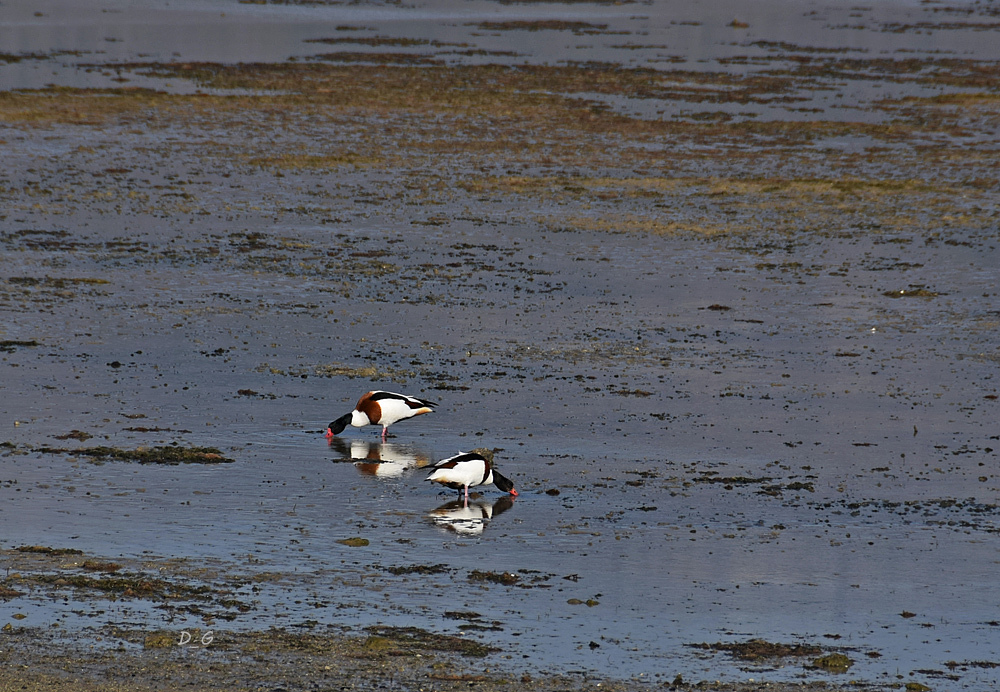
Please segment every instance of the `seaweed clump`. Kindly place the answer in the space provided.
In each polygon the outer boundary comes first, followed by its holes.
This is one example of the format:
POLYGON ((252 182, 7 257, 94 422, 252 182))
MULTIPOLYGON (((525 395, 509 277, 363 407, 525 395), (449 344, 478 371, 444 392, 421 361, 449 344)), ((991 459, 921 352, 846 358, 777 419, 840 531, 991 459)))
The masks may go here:
POLYGON ((390 651, 395 655, 416 654, 416 650, 428 650, 452 652, 465 656, 484 657, 498 650, 481 643, 460 637, 434 633, 415 627, 372 626, 365 629, 371 634, 366 643, 366 649, 376 651, 390 651))
POLYGON ((813 657, 821 654, 822 650, 819 646, 806 644, 786 644, 774 643, 759 639, 753 639, 746 642, 738 643, 712 643, 693 644, 689 646, 712 651, 723 651, 741 660, 750 661, 757 661, 775 658, 796 657, 813 657))
POLYGON ((33 450, 39 453, 52 454, 63 454, 88 457, 96 461, 113 460, 135 462, 145 464, 163 464, 167 465, 232 463, 233 459, 225 457, 219 449, 212 447, 159 446, 147 448, 125 449, 113 447, 99 446, 77 449, 43 447, 33 450))

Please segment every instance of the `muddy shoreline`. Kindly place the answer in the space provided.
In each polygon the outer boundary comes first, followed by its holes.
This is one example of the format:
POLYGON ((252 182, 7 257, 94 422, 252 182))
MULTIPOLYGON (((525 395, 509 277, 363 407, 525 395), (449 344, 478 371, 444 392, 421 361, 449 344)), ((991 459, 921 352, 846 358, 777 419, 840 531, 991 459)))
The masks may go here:
POLYGON ((0 670, 0 690, 143 690, 174 689, 179 683, 225 691, 283 687, 351 690, 387 686, 402 690, 505 690, 514 685, 521 689, 543 692, 572 689, 625 691, 650 689, 699 690, 710 692, 796 692, 819 689, 830 691, 904 689, 903 684, 886 687, 853 683, 846 686, 784 683, 689 681, 679 678, 653 686, 649 681, 628 682, 576 675, 545 677, 512 673, 506 663, 473 665, 417 646, 408 650, 397 649, 392 641, 376 637, 354 638, 337 635, 302 635, 278 630, 253 634, 232 634, 220 637, 200 631, 171 633, 171 640, 186 641, 189 634, 197 644, 178 645, 174 650, 123 645, 117 650, 102 645, 106 641, 135 639, 118 633, 85 632, 78 636, 103 642, 97 647, 69 643, 62 637, 26 632, 16 639, 6 634, 0 670), (207 636, 208 646, 199 644, 207 636))
MULTIPOLYGON (((453 612, 447 616, 468 622, 467 634, 455 636, 414 628, 369 626, 359 633, 309 620, 296 626, 254 631, 235 631, 227 625, 226 609, 251 610, 251 606, 233 601, 231 589, 237 578, 205 570, 200 563, 174 560, 115 561, 86 556, 75 550, 23 545, 1 554, 9 570, 0 589, 0 599, 72 599, 75 608, 99 610, 119 602, 149 601, 165 612, 197 611, 204 621, 200 626, 171 626, 168 616, 160 629, 146 630, 125 622, 95 627, 25 627, 17 614, 0 632, 4 645, 0 651, 0 689, 37 690, 98 690, 175 688, 178 684, 210 687, 219 690, 245 690, 278 685, 292 688, 353 689, 387 685, 397 689, 508 689, 512 684, 527 690, 599 689, 624 690, 659 688, 724 692, 795 691, 817 688, 815 683, 688 681, 680 675, 624 680, 584 673, 543 674, 519 668, 517 653, 490 645, 488 630, 477 613, 453 612)), ((728 648, 736 658, 775 666, 829 667, 825 647, 789 646, 754 640, 741 645, 703 644, 701 648, 728 648)), ((881 690, 902 688, 898 685, 865 685, 853 681, 848 685, 822 684, 822 690, 881 690)), ((434 574, 434 567, 410 572, 434 574)))

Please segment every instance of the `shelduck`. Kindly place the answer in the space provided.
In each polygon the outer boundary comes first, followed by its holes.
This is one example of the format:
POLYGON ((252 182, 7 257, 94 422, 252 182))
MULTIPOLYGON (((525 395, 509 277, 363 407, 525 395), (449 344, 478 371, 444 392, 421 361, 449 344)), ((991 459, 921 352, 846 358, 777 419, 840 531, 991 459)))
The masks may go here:
POLYGON ((435 482, 460 491, 464 490, 464 498, 467 503, 469 487, 472 486, 493 484, 500 490, 515 497, 519 494, 515 489, 512 481, 499 473, 493 466, 491 459, 493 455, 489 450, 475 450, 471 452, 465 452, 439 461, 432 465, 433 470, 425 480, 435 482))
POLYGON ((344 415, 330 423, 325 435, 327 440, 342 432, 349 423, 355 427, 362 427, 366 425, 382 425, 382 440, 386 440, 387 428, 393 423, 422 414, 432 412, 437 404, 433 402, 392 392, 376 390, 368 392, 361 397, 353 411, 344 415))

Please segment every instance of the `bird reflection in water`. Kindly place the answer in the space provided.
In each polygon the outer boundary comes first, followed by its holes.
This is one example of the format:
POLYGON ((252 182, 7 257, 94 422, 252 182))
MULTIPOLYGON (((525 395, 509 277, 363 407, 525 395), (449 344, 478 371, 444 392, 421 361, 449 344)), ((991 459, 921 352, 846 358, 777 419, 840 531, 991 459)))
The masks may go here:
POLYGON ((430 457, 408 444, 382 443, 355 439, 350 441, 335 437, 329 443, 331 448, 339 453, 342 461, 353 461, 359 473, 383 478, 397 478, 410 470, 424 467, 430 463, 430 457))
POLYGON ((435 525, 447 531, 463 536, 478 536, 482 534, 490 521, 513 506, 514 500, 512 496, 507 495, 499 498, 492 502, 485 499, 479 499, 466 502, 460 499, 451 501, 431 511, 428 515, 435 525))

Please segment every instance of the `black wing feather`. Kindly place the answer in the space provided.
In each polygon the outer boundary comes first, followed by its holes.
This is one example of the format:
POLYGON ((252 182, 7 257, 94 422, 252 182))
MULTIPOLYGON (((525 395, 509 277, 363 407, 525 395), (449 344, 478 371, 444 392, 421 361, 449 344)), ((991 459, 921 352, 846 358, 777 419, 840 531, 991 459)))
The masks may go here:
POLYGON ((445 468, 449 468, 462 462, 469 461, 480 460, 486 462, 487 468, 489 468, 489 463, 484 457, 476 453, 470 453, 462 453, 450 458, 440 460, 434 463, 430 468, 434 469, 445 468))
POLYGON ((404 401, 412 400, 416 401, 423 406, 434 408, 439 404, 427 400, 419 399, 415 397, 410 397, 387 391, 375 391, 369 399, 376 401, 383 399, 394 399, 404 401))

